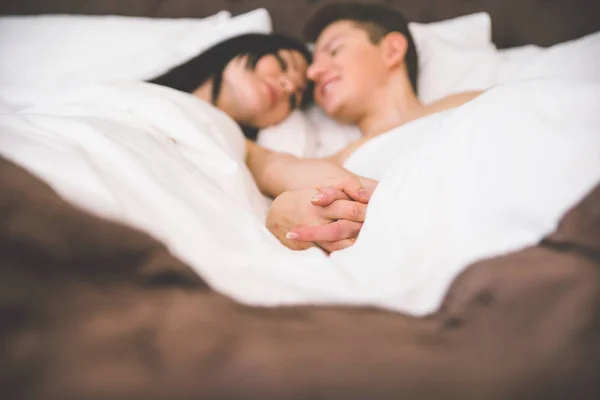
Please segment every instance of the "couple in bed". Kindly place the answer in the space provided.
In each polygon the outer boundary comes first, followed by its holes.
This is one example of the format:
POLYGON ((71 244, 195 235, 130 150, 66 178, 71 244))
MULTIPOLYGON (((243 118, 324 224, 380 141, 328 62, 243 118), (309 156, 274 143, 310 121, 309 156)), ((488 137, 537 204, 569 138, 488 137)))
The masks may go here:
POLYGON ((221 109, 239 124, 247 138, 247 164, 262 192, 275 199, 267 216, 267 226, 284 245, 293 249, 303 249, 317 245, 330 252, 353 245, 365 218, 366 207, 378 181, 357 175, 342 167, 348 156, 370 139, 408 122, 461 105, 477 96, 477 91, 453 95, 429 105, 422 105, 416 96, 418 69, 417 51, 405 18, 395 11, 379 6, 354 3, 338 3, 321 9, 309 23, 306 30, 308 39, 315 42, 313 56, 302 43, 277 35, 247 35, 235 37, 217 45, 193 59, 157 78, 151 82, 191 93, 221 109), (299 159, 291 155, 269 151, 254 143, 258 130, 282 121, 295 109, 306 107, 313 99, 331 117, 341 122, 359 125, 363 137, 327 159, 299 159))

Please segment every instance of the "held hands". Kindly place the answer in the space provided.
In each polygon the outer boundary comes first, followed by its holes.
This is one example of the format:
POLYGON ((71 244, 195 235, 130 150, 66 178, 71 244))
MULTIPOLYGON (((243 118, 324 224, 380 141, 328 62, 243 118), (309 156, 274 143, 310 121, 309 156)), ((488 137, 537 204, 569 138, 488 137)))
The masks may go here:
POLYGON ((349 177, 331 181, 317 189, 313 188, 286 192, 276 198, 267 216, 267 227, 284 245, 295 250, 301 250, 318 245, 328 252, 340 250, 353 245, 365 219, 367 204, 378 182, 364 178, 349 177))

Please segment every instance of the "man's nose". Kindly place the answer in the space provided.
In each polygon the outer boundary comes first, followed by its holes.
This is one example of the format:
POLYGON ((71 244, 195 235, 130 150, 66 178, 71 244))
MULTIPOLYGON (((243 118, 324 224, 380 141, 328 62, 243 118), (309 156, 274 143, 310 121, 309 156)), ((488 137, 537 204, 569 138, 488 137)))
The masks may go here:
POLYGON ((309 66, 307 70, 307 78, 313 81, 317 82, 319 79, 324 73, 326 69, 325 63, 321 62, 313 61, 309 66))

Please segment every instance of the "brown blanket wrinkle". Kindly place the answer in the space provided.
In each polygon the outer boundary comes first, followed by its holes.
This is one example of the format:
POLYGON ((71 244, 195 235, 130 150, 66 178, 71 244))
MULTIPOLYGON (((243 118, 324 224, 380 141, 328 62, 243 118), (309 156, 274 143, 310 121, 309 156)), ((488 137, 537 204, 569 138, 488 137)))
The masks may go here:
POLYGON ((556 231, 542 245, 472 264, 453 283, 439 311, 421 319, 367 307, 306 307, 260 308, 241 305, 211 290, 193 271, 170 254, 165 246, 139 231, 85 214, 59 198, 46 184, 10 162, 0 159, 0 399, 130 399, 503 399, 600 399, 600 262, 589 254, 600 246, 600 185, 565 217, 556 231), (545 244, 574 243, 568 250, 545 244))
POLYGON ((564 249, 568 249, 588 255, 593 258, 600 259, 600 190, 595 190, 590 194, 576 207, 572 208, 562 220, 557 230, 545 239, 544 243, 550 246, 559 247, 564 249))
POLYGON ((15 165, 3 160, 0 164, 0 180, 3 192, 0 202, 3 222, 2 241, 5 256, 30 259, 30 265, 40 268, 52 268, 47 273, 56 274, 58 268, 69 274, 80 274, 84 279, 112 280, 127 277, 135 277, 141 281, 177 280, 181 283, 185 282, 191 285, 205 285, 189 267, 169 255, 164 245, 142 233, 132 234, 130 228, 124 229, 121 225, 104 220, 82 212, 73 212, 72 207, 56 195, 51 188, 15 165), (24 244, 30 251, 19 251, 24 244), (53 264, 43 261, 54 260, 53 264))

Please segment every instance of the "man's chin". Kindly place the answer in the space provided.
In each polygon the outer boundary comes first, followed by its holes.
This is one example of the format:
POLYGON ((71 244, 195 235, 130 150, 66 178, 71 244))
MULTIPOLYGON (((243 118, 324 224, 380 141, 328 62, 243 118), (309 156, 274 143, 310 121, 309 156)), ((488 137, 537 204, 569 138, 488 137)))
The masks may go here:
POLYGON ((326 107, 321 106, 325 113, 332 119, 338 122, 351 125, 356 123, 356 118, 352 116, 345 112, 345 108, 341 105, 326 107))

